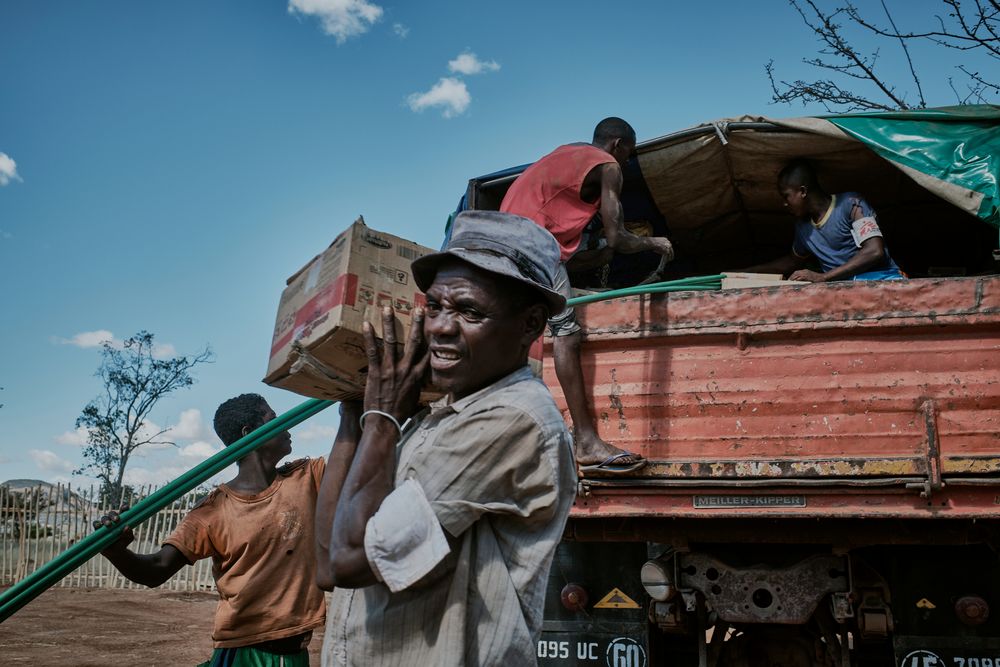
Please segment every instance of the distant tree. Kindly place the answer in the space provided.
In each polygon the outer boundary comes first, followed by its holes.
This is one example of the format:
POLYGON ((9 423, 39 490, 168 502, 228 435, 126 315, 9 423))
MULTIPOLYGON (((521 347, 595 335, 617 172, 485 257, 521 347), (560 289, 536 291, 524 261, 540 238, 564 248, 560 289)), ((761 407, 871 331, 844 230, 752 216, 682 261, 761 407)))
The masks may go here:
POLYGON ((98 490, 97 504, 101 508, 110 510, 112 509, 117 510, 122 506, 134 504, 138 499, 136 490, 132 485, 121 483, 117 486, 113 484, 102 482, 98 490))
MULTIPOLYGON (((961 59, 973 54, 980 55, 1000 66, 1000 0, 941 0, 941 13, 926 17, 914 17, 911 7, 907 7, 907 19, 923 22, 926 28, 918 30, 900 30, 885 0, 879 0, 884 18, 874 19, 864 14, 850 1, 828 10, 813 0, 787 0, 822 44, 817 57, 803 59, 804 63, 828 72, 831 78, 792 81, 776 80, 773 59, 765 66, 775 103, 818 102, 829 111, 879 111, 921 109, 927 106, 921 79, 910 53, 910 46, 918 42, 928 42, 961 59), (875 37, 880 42, 898 46, 908 68, 908 81, 890 81, 879 66, 880 49, 865 54, 852 43, 849 33, 857 30, 875 37)), ((966 63, 958 62, 955 67, 956 75, 947 78, 957 104, 984 103, 1000 94, 1000 79, 995 79, 997 68, 988 75, 966 63)))
POLYGON ((87 430, 87 444, 83 451, 84 463, 75 474, 94 473, 101 482, 101 497, 116 507, 124 497, 123 477, 130 458, 138 448, 154 444, 176 444, 164 438, 168 429, 155 430, 148 417, 160 400, 175 390, 191 386, 194 382, 191 372, 196 365, 212 361, 212 353, 208 347, 196 355, 159 358, 154 354, 154 335, 141 330, 118 347, 109 340, 102 344, 102 363, 95 374, 103 383, 104 393, 87 404, 75 425, 87 430))

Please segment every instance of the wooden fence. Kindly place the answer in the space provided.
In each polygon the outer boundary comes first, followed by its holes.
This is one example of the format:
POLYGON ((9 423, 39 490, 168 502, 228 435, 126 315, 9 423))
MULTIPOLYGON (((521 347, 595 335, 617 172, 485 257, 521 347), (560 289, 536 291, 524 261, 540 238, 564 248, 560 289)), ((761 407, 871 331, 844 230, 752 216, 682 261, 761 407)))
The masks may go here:
MULTIPOLYGON (((0 586, 12 585, 40 567, 93 530, 91 523, 109 510, 99 499, 99 493, 95 487, 73 489, 70 485, 46 485, 16 489, 0 485, 0 586)), ((134 528, 135 539, 130 548, 140 553, 148 553, 159 549, 163 541, 176 527, 180 520, 204 495, 205 491, 194 491, 184 496, 134 528)), ((98 555, 60 581, 58 587, 142 588, 118 573, 104 557, 98 555)), ((191 567, 184 567, 162 586, 167 589, 181 591, 215 591, 211 570, 211 559, 203 559, 191 567)), ((130 502, 134 503, 155 491, 157 487, 145 486, 136 490, 130 502)))

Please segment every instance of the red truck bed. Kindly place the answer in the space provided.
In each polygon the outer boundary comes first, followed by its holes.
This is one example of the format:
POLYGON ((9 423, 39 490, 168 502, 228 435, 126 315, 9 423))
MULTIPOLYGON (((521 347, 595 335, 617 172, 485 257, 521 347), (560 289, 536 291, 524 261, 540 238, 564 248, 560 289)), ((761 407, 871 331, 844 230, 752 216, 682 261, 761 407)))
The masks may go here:
MULTIPOLYGON (((1000 276, 884 282, 850 282, 622 298, 580 307, 577 312, 586 333, 581 362, 602 438, 648 457, 651 464, 631 477, 586 479, 572 517, 744 517, 748 516, 915 518, 946 515, 953 518, 995 517, 1000 510, 1000 276)), ((544 376, 562 409, 566 406, 547 353, 544 376)))

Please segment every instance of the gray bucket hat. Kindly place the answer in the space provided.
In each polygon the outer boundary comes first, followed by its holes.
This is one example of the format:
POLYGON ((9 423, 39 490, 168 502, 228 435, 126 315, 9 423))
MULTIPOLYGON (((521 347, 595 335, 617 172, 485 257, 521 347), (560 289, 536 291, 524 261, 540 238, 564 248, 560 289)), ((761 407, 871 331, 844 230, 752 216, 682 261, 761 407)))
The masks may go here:
POLYGON ((544 228, 525 217, 493 211, 465 211, 456 216, 453 222, 451 238, 443 250, 417 259, 412 264, 414 279, 420 289, 426 291, 432 283, 440 264, 450 257, 457 258, 486 271, 515 279, 540 292, 548 305, 551 314, 559 313, 565 308, 566 298, 554 289, 554 279, 560 256, 560 249, 554 237, 544 228))

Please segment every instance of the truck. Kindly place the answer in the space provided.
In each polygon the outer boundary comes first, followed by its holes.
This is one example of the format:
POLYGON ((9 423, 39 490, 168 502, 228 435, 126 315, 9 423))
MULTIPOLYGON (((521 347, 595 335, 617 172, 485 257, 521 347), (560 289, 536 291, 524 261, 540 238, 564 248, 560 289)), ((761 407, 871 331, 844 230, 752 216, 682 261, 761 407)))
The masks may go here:
MULTIPOLYGON (((1000 201, 1000 107, 972 106, 921 111, 781 119, 748 116, 709 123, 642 142, 624 171, 623 204, 626 221, 671 238, 677 253, 670 278, 732 271, 789 252, 793 224, 777 193, 776 174, 791 158, 809 158, 827 192, 860 191, 874 205, 890 254, 909 277, 904 281, 770 284, 740 289, 626 296, 577 307, 584 334, 581 363, 602 438, 648 458, 649 464, 627 477, 584 477, 551 569, 538 659, 540 666, 807 666, 1000 667, 1000 201)), ((523 166, 471 179, 459 208, 496 209, 523 166)), ((625 286, 657 264, 657 257, 625 256, 586 282, 601 287, 625 286)), ((547 338, 543 378, 569 420, 547 338)))

